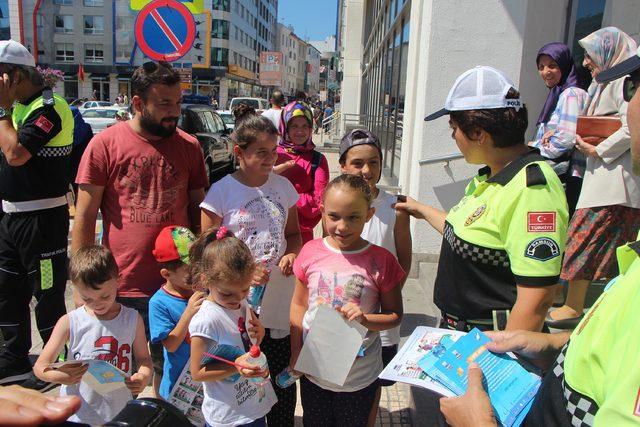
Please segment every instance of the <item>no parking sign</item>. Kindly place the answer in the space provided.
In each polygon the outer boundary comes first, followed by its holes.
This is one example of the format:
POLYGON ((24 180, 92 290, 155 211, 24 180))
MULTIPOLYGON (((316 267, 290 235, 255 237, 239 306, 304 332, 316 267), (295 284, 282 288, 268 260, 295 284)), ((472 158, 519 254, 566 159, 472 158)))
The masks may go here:
POLYGON ((194 17, 185 5, 175 0, 156 0, 143 8, 137 16, 135 24, 135 37, 141 51, 151 59, 159 61, 176 61, 185 55, 192 48, 195 38, 196 31, 194 17))

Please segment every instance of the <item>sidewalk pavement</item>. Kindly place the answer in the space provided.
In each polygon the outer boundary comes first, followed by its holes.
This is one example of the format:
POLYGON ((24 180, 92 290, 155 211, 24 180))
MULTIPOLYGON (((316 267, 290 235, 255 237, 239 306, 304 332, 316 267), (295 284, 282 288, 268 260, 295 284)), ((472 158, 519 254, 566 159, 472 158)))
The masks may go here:
MULTIPOLYGON (((416 327, 421 325, 434 326, 436 321, 432 314, 436 312, 433 307, 433 303, 426 296, 417 279, 408 279, 403 289, 404 316, 401 328, 401 346, 416 327)), ((417 420, 411 420, 410 407, 410 386, 399 382, 392 386, 383 388, 376 426, 387 427, 410 426, 417 426, 423 424, 417 420)), ((340 174, 337 149, 325 150, 319 146, 320 151, 327 157, 331 179, 340 174)), ((33 344, 31 354, 35 355, 39 354, 42 348, 42 341, 35 327, 35 319, 32 311, 32 340, 33 344)), ((298 390, 298 402, 296 408, 296 426, 302 426, 302 409, 298 390)), ((71 294, 71 286, 68 282, 66 293, 67 311, 74 309, 71 294)), ((152 393, 151 387, 147 387, 139 397, 150 397, 152 393)), ((322 236, 321 228, 319 225, 315 231, 316 236, 322 236)), ((57 388, 49 392, 49 394, 58 394, 57 388)), ((35 299, 31 304, 32 310, 35 304, 35 299)), ((319 135, 313 135, 315 139, 319 135)))

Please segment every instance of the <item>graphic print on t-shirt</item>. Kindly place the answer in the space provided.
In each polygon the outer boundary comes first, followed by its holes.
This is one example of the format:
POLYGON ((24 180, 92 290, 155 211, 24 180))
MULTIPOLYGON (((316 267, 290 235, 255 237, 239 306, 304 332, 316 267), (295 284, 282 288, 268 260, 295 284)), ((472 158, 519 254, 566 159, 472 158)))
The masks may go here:
POLYGON ((254 257, 260 261, 264 261, 268 264, 277 261, 278 252, 284 236, 285 220, 287 212, 281 203, 272 199, 271 195, 264 195, 255 198, 245 204, 243 208, 238 211, 238 217, 237 222, 239 227, 238 238, 246 243, 252 250, 254 257), (264 233, 267 230, 269 237, 259 236, 260 233, 264 233))
POLYGON ((362 293, 365 286, 366 278, 360 274, 345 274, 339 275, 338 272, 334 272, 329 276, 322 274, 319 276, 317 288, 311 290, 312 296, 312 300, 316 301, 317 305, 327 304, 336 307, 340 307, 350 302, 359 305, 361 304, 362 293))
POLYGON ((73 354, 74 360, 90 359, 102 360, 107 362, 124 372, 128 372, 131 365, 131 346, 127 343, 120 345, 117 339, 112 336, 102 336, 94 342, 94 348, 91 352, 91 354, 82 354, 82 352, 77 352, 73 354))
POLYGON ((118 180, 118 186, 126 190, 132 196, 129 200, 129 223, 154 224, 171 223, 175 222, 173 211, 180 192, 187 192, 187 176, 182 177, 180 173, 164 156, 158 154, 153 156, 143 156, 133 159, 127 166, 123 167, 118 180))

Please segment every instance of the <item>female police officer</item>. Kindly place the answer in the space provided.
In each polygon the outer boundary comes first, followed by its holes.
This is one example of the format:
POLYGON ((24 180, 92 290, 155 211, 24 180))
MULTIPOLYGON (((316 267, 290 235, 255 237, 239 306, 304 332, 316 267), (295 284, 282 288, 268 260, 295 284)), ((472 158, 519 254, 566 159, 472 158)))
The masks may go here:
POLYGON ((485 165, 467 186, 464 197, 447 213, 407 198, 406 203, 397 203, 396 208, 405 210, 417 218, 424 218, 444 236, 434 291, 434 301, 443 314, 441 326, 467 331, 475 326, 481 329, 515 329, 540 330, 552 301, 560 271, 568 217, 566 200, 562 186, 556 175, 539 154, 525 146, 524 135, 527 125, 527 112, 513 84, 499 71, 490 67, 476 67, 459 76, 448 95, 444 108, 424 119, 431 120, 448 114, 453 137, 468 163, 485 165))

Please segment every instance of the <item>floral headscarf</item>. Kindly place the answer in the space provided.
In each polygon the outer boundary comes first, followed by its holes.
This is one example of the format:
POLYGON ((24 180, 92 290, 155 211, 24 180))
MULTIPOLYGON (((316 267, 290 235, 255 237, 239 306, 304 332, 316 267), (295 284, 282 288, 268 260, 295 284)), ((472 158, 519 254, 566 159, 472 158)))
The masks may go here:
POLYGON ((306 119, 310 126, 313 126, 313 115, 309 106, 302 102, 298 101, 294 101, 284 106, 281 116, 279 130, 281 136, 279 144, 281 146, 291 153, 302 153, 312 151, 315 147, 311 134, 305 145, 296 145, 290 140, 287 129, 290 121, 296 117, 303 117, 306 119))
MULTIPOLYGON (((579 43, 595 64, 600 68, 600 72, 604 71, 624 61, 636 53, 637 47, 636 43, 632 38, 622 31, 615 27, 605 27, 594 32, 579 41, 579 43)), ((594 79, 588 89, 588 93, 590 97, 590 104, 588 108, 587 114, 592 115, 599 101, 600 95, 606 84, 599 84, 594 79)))

